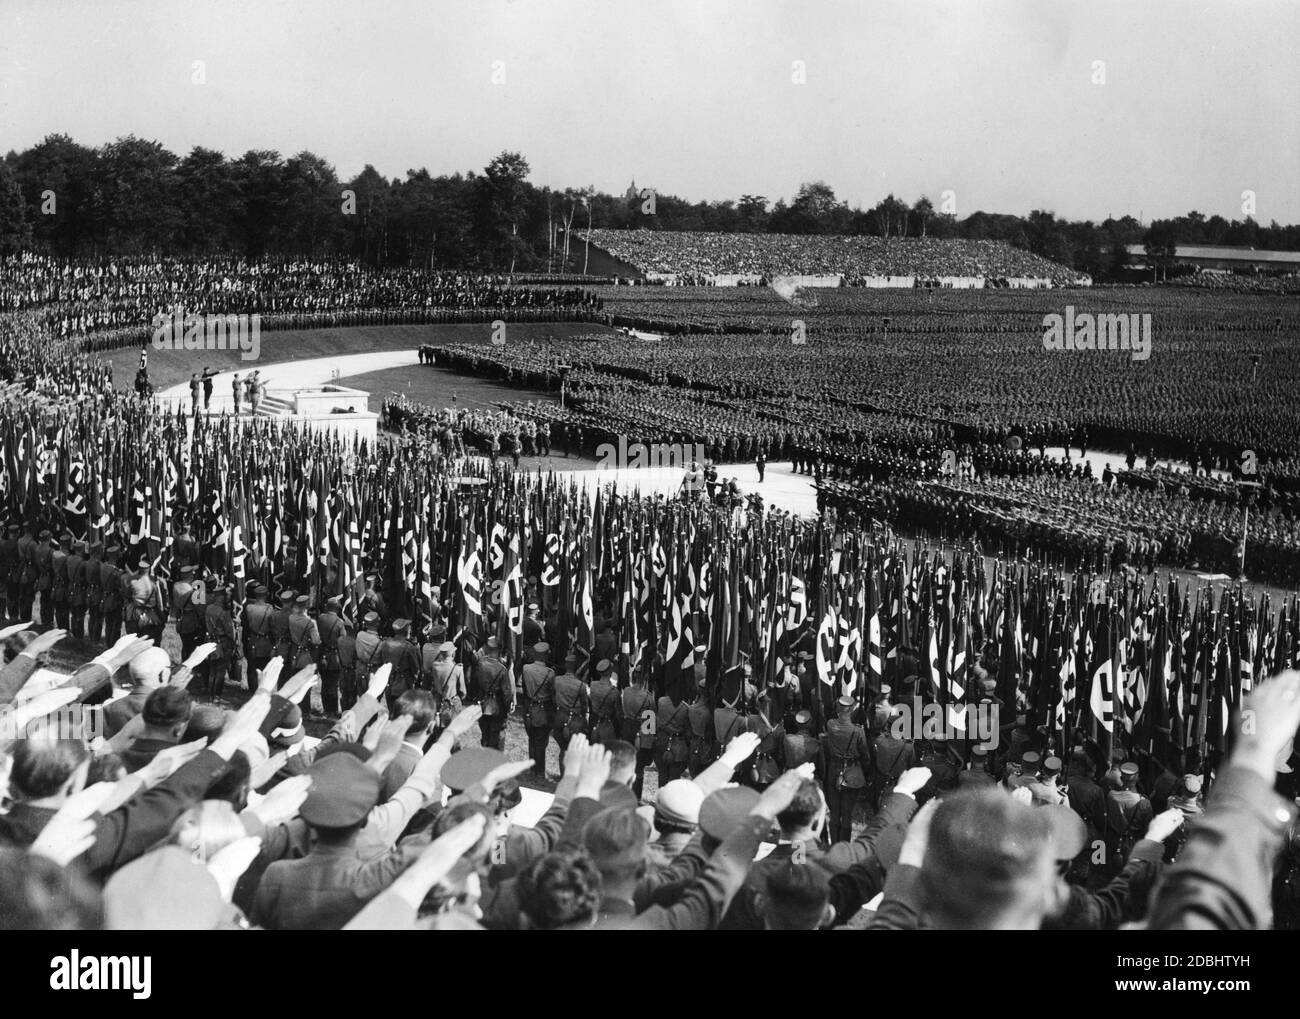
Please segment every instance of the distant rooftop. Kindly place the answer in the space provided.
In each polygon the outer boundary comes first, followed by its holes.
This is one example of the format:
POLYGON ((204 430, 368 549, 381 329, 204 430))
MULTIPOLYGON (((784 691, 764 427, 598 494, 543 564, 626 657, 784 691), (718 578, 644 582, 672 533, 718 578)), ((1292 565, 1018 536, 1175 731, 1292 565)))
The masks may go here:
MULTIPOLYGON (((1175 245, 1175 258, 1213 260, 1236 260, 1244 262, 1300 263, 1300 252, 1266 250, 1235 246, 1189 245, 1175 245)), ((1145 247, 1141 244, 1131 244, 1126 247, 1131 255, 1146 257, 1145 247)))

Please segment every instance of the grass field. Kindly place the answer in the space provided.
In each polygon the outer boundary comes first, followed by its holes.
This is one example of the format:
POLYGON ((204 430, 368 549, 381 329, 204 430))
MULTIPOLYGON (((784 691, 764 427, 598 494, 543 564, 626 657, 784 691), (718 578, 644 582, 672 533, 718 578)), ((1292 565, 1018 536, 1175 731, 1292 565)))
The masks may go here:
POLYGON ((559 403, 555 395, 531 390, 506 386, 495 380, 467 377, 442 368, 434 368, 418 364, 357 375, 352 375, 340 380, 349 386, 367 391, 377 401, 404 395, 412 402, 456 409, 495 410, 500 402, 529 401, 547 404, 559 403))

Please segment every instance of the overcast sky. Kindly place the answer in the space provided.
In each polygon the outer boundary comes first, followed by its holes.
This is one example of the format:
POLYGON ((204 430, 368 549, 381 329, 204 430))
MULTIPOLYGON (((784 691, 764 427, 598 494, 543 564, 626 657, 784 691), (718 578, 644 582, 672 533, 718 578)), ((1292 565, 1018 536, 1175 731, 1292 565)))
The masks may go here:
POLYGON ((317 152, 347 178, 369 162, 389 178, 423 166, 436 173, 480 169, 503 148, 524 152, 537 185, 587 185, 621 193, 630 180, 690 199, 792 196, 801 181, 823 178, 850 204, 872 205, 891 190, 907 201, 952 190, 959 217, 977 210, 1022 213, 1041 207, 1072 218, 1175 216, 1191 209, 1242 219, 1242 191, 1254 191, 1258 221, 1300 222, 1300 2, 1285 0, 641 0, 0 0, 0 151, 24 148, 57 131, 94 146, 126 133, 158 140, 180 155, 199 144, 236 156, 251 148, 317 152), (206 84, 192 84, 194 61, 203 61, 206 84), (795 60, 804 62, 806 84, 794 84, 795 60), (494 61, 503 61, 504 84, 493 83, 494 61))

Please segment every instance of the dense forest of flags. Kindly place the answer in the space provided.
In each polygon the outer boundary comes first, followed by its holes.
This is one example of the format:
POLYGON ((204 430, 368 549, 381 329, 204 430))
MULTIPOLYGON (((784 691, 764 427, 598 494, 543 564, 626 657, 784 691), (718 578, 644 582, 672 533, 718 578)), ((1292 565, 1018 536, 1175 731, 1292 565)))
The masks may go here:
POLYGON ((495 633, 519 669, 525 600, 557 615, 558 661, 571 650, 581 666, 590 658, 602 616, 618 627, 620 676, 647 669, 655 688, 681 698, 692 683, 697 656, 704 656, 717 695, 733 699, 746 671, 757 689, 786 681, 785 663, 806 660, 826 698, 905 684, 914 672, 917 694, 938 703, 958 736, 983 696, 996 699, 1005 725, 1020 713, 1060 750, 1082 729, 1108 753, 1118 746, 1164 759, 1182 750, 1186 770, 1211 773, 1227 749, 1228 714, 1260 678, 1296 662, 1300 649, 1295 596, 1277 606, 1240 588, 1191 587, 1155 577, 1066 575, 1033 560, 988 560, 975 549, 930 548, 826 518, 729 514, 703 502, 654 500, 606 486, 591 491, 551 474, 498 471, 451 477, 416 439, 368 446, 264 419, 190 418, 123 397, 74 401, 8 401, 0 412, 0 498, 9 520, 126 548, 131 566, 146 555, 158 576, 169 576, 174 538, 186 524, 201 547, 202 563, 243 602, 246 583, 291 570, 317 601, 338 593, 352 611, 369 572, 377 572, 390 609, 423 625, 442 606, 451 636, 461 643, 495 633))

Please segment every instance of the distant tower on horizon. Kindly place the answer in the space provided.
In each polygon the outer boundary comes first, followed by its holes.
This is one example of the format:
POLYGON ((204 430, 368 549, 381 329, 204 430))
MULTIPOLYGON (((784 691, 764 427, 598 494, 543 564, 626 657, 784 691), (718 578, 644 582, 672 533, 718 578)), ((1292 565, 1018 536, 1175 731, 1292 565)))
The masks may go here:
POLYGON ((639 199, 640 193, 634 178, 633 178, 625 194, 625 200, 629 202, 635 201, 639 199))

